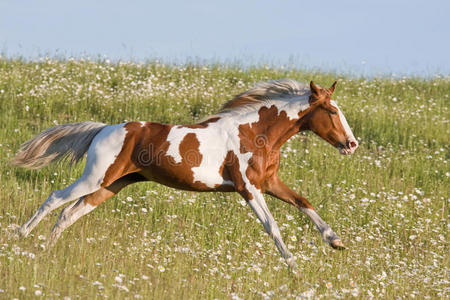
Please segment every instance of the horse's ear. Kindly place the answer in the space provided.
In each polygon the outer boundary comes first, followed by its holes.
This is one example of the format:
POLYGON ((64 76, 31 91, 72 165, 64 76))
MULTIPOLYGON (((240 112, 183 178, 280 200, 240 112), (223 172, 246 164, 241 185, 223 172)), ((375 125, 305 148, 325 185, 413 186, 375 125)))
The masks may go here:
POLYGON ((316 86, 312 80, 310 83, 310 89, 312 94, 316 96, 318 96, 320 94, 320 90, 319 87, 316 86))
POLYGON ((316 101, 320 98, 320 89, 319 87, 315 85, 313 81, 312 82, 311 80, 310 85, 311 94, 309 98, 309 103, 311 104, 316 101))
POLYGON ((330 93, 330 94, 334 94, 333 93, 337 84, 337 82, 336 80, 328 90, 330 93))

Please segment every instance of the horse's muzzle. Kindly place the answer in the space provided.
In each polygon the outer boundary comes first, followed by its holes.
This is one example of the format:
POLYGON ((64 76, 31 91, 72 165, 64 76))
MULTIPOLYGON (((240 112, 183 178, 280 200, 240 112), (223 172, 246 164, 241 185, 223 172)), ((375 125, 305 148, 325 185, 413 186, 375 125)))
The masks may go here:
POLYGON ((357 139, 350 139, 346 141, 345 146, 343 143, 339 143, 338 147, 340 155, 341 154, 346 155, 350 155, 354 153, 354 152, 358 147, 358 142, 355 140, 357 139))

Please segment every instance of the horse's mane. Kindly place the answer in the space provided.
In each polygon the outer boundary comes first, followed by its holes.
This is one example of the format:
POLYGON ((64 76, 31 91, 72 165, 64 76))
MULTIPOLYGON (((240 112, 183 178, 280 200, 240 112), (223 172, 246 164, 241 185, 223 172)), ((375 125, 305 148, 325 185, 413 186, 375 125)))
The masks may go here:
POLYGON ((299 82, 291 79, 282 79, 258 83, 255 87, 236 96, 232 99, 225 103, 219 111, 219 114, 232 111, 238 111, 246 109, 251 109, 259 104, 273 100, 289 100, 293 98, 298 98, 299 96, 303 96, 310 93, 310 89, 308 84, 299 82))

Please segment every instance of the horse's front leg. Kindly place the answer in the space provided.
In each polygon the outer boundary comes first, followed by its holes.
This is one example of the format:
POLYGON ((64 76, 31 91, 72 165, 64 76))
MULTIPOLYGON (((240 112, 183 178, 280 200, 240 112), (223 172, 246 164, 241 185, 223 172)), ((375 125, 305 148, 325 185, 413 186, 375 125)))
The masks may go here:
POLYGON ((312 221, 321 234, 323 240, 329 244, 332 247, 339 250, 346 249, 339 237, 330 227, 316 212, 313 207, 308 201, 307 199, 299 195, 287 186, 276 176, 269 181, 265 191, 266 193, 286 202, 293 205, 308 216, 309 216, 312 221))
POLYGON ((253 192, 245 191, 239 192, 245 199, 263 225, 266 231, 273 239, 277 248, 282 256, 286 261, 286 262, 291 269, 295 269, 296 265, 295 262, 295 258, 292 254, 287 248, 282 239, 280 231, 278 226, 272 215, 269 210, 265 201, 262 193, 255 188, 253 192))

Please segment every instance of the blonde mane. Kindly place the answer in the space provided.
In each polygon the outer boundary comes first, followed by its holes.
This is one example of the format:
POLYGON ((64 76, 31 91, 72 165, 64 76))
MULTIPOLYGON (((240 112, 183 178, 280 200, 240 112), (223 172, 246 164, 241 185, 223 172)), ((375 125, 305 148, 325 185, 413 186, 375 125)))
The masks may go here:
POLYGON ((291 79, 280 79, 282 80, 277 80, 265 82, 261 82, 251 89, 236 96, 232 99, 225 103, 219 111, 218 114, 224 113, 232 111, 250 110, 258 105, 258 104, 265 103, 275 100, 284 100, 288 101, 300 96, 304 96, 310 93, 309 85, 305 83, 301 83, 291 79))

